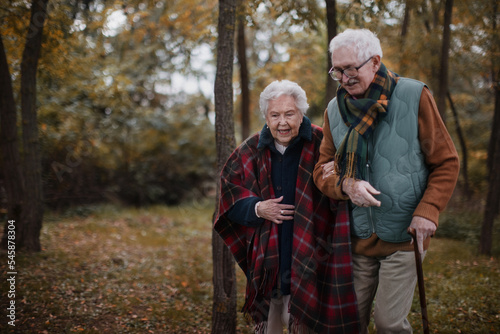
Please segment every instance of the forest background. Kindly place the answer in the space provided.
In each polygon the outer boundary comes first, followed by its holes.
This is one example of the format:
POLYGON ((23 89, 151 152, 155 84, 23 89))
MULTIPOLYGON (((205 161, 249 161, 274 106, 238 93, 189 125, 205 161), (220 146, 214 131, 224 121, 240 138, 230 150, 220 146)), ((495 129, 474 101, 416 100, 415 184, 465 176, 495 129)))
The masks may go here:
MULTIPOLYGON (((187 0, 142 1, 40 0, 31 2, 8 0, 0 5, 1 38, 0 79, 2 154, 0 181, 0 196, 6 231, 11 199, 8 183, 15 178, 8 170, 12 128, 18 137, 18 167, 23 193, 30 193, 33 170, 39 173, 41 208, 37 213, 59 213, 97 203, 111 203, 122 206, 145 207, 158 204, 171 206, 215 196, 217 174, 216 123, 213 89, 216 67, 218 2, 187 0), (31 91, 23 89, 23 71, 30 67, 23 61, 31 39, 30 22, 41 27, 39 57, 35 63, 36 84, 31 91), (25 96, 34 98, 35 119, 27 119, 25 96), (14 126, 6 126, 9 109, 16 115, 14 126), (12 102, 6 96, 10 85, 12 89, 12 102), (34 149, 35 159, 28 158, 34 149)), ((336 89, 327 74, 329 64, 327 45, 331 32, 327 17, 335 17, 335 32, 351 27, 372 29, 379 36, 384 52, 383 62, 398 74, 424 81, 434 93, 444 120, 457 147, 462 164, 459 182, 440 229, 440 236, 461 238, 479 247, 485 243, 479 236, 481 228, 489 246, 480 252, 498 255, 493 222, 498 213, 500 187, 497 175, 500 146, 496 135, 500 127, 498 2, 491 0, 468 1, 434 0, 352 1, 289 0, 272 1, 254 0, 238 6, 235 45, 233 85, 236 144, 261 128, 264 122, 258 113, 258 97, 263 88, 273 80, 286 79, 298 82, 307 92, 310 108, 308 115, 315 124, 322 126, 324 108, 336 89)), ((41 217, 38 223, 23 229, 40 241, 41 217)), ((26 249, 40 250, 42 245, 26 242, 26 249)))
MULTIPOLYGON (((213 92, 217 35, 218 3, 213 0, 203 1, 62 1, 48 1, 36 82, 36 127, 39 143, 43 205, 48 209, 64 209, 71 205, 109 201, 138 206, 158 203, 177 204, 189 198, 207 195, 213 190, 217 172, 216 164, 213 92)), ((444 119, 461 156, 461 175, 454 198, 482 214, 487 194, 494 147, 495 112, 498 108, 499 53, 498 4, 493 0, 469 1, 414 0, 396 1, 248 1, 238 12, 238 39, 245 41, 234 61, 235 68, 233 84, 235 101, 234 115, 237 143, 261 128, 263 122, 258 113, 258 97, 263 88, 274 79, 294 80, 306 90, 311 108, 308 113, 314 124, 323 125, 323 112, 335 89, 326 73, 329 67, 326 4, 333 3, 336 32, 349 27, 367 28, 376 32, 381 40, 384 52, 383 62, 396 73, 426 82, 435 95, 444 119), (442 57, 444 27, 448 27, 450 39, 446 57, 442 57), (445 6, 451 4, 452 13, 445 23, 445 6)), ((1 32, 18 114, 22 108, 21 73, 22 58, 30 21, 30 3, 11 0, 0 5, 1 32)), ((10 178, 3 163, 1 178, 3 189, 10 178)), ((25 135, 19 122, 28 122, 19 117, 17 136, 25 135)), ((5 189, 1 194, 4 210, 7 196, 5 189)), ((40 170, 38 166, 26 166, 25 170, 40 170)))

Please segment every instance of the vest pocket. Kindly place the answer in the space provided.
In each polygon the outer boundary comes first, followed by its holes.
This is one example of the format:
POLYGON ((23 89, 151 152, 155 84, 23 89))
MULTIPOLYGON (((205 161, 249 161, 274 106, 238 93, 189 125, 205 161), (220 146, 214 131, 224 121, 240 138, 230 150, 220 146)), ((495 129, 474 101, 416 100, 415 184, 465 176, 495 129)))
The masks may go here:
POLYGON ((423 190, 421 181, 419 176, 418 173, 412 173, 411 175, 411 179, 413 187, 415 198, 418 204, 423 194, 423 190))
POLYGON ((351 230, 353 235, 362 239, 365 239, 370 237, 372 233, 371 227, 372 223, 369 218, 368 209, 370 208, 360 207, 352 204, 352 217, 351 230))

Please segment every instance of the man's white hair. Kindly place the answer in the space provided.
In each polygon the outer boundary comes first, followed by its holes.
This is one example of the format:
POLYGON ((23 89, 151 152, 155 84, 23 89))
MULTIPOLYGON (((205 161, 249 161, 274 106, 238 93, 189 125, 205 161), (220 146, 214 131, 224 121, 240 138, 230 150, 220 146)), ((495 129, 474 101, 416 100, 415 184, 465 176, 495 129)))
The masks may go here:
POLYGON ((309 106, 307 102, 306 92, 296 83, 288 80, 276 80, 271 83, 264 89, 260 95, 259 107, 262 114, 265 118, 267 114, 268 109, 269 101, 276 99, 281 96, 284 95, 292 96, 294 98, 296 107, 303 116, 305 115, 309 106))
POLYGON ((329 49, 330 55, 332 55, 341 48, 352 48, 356 55, 359 62, 365 61, 371 57, 378 55, 382 59, 383 54, 379 39, 374 33, 367 29, 346 29, 345 31, 339 34, 332 39, 329 45, 329 49))

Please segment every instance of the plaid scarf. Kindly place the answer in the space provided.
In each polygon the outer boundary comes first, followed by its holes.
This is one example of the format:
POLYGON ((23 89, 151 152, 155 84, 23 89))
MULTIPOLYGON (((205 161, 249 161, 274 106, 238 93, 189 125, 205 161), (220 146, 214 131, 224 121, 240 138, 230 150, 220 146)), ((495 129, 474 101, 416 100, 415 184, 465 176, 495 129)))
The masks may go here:
MULTIPOLYGON (((300 159, 296 185, 292 259, 290 312, 291 317, 290 333, 357 333, 359 329, 356 300, 353 286, 349 218, 346 202, 336 202, 323 195, 314 185, 312 174, 319 155, 319 147, 322 137, 322 130, 305 118, 298 135, 304 127, 308 128, 310 138, 304 142, 300 159)), ((221 173, 221 196, 215 218, 214 228, 221 236, 231 251, 247 278, 245 302, 242 311, 255 322, 257 332, 265 332, 272 291, 278 278, 279 266, 278 235, 277 224, 267 221, 256 227, 247 227, 230 221, 226 216, 229 209, 238 201, 249 197, 274 198, 273 188, 271 180, 271 156, 269 148, 260 143, 263 137, 270 137, 269 129, 264 128, 261 133, 250 137, 235 150, 229 158, 221 173)))
POLYGON ((339 185, 346 178, 365 179, 364 168, 363 168, 367 158, 367 139, 374 130, 381 118, 386 115, 390 98, 395 87, 399 76, 395 73, 386 69, 385 65, 382 63, 371 84, 362 99, 355 99, 349 95, 345 89, 341 85, 337 91, 337 99, 340 113, 344 122, 349 128, 342 142, 338 148, 335 157, 336 164, 335 165, 336 171, 339 175, 339 185))

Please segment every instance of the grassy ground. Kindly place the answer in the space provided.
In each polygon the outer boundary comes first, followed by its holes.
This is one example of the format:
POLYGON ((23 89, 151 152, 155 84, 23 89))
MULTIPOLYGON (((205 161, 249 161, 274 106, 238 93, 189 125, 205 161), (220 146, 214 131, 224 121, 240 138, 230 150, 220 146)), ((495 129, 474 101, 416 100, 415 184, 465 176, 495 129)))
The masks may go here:
MULTIPOLYGON (((1 302, 0 333, 210 333, 212 288, 211 227, 212 203, 194 204, 174 208, 158 207, 137 210, 103 206, 84 208, 60 215, 47 215, 41 237, 44 250, 36 254, 16 254, 16 327, 9 326, 5 311, 8 306, 6 272, 7 253, 0 253, 4 259, 0 261, 2 298, 1 302)), ((432 333, 500 333, 500 266, 497 258, 477 257, 475 245, 460 241, 436 238, 424 264, 429 317, 432 333)), ((416 293, 410 319, 417 334, 421 328, 420 308, 416 293)), ((237 268, 239 289, 238 306, 242 304, 244 285, 242 272, 237 268)), ((238 313, 238 333, 252 333, 251 329, 238 313)))

